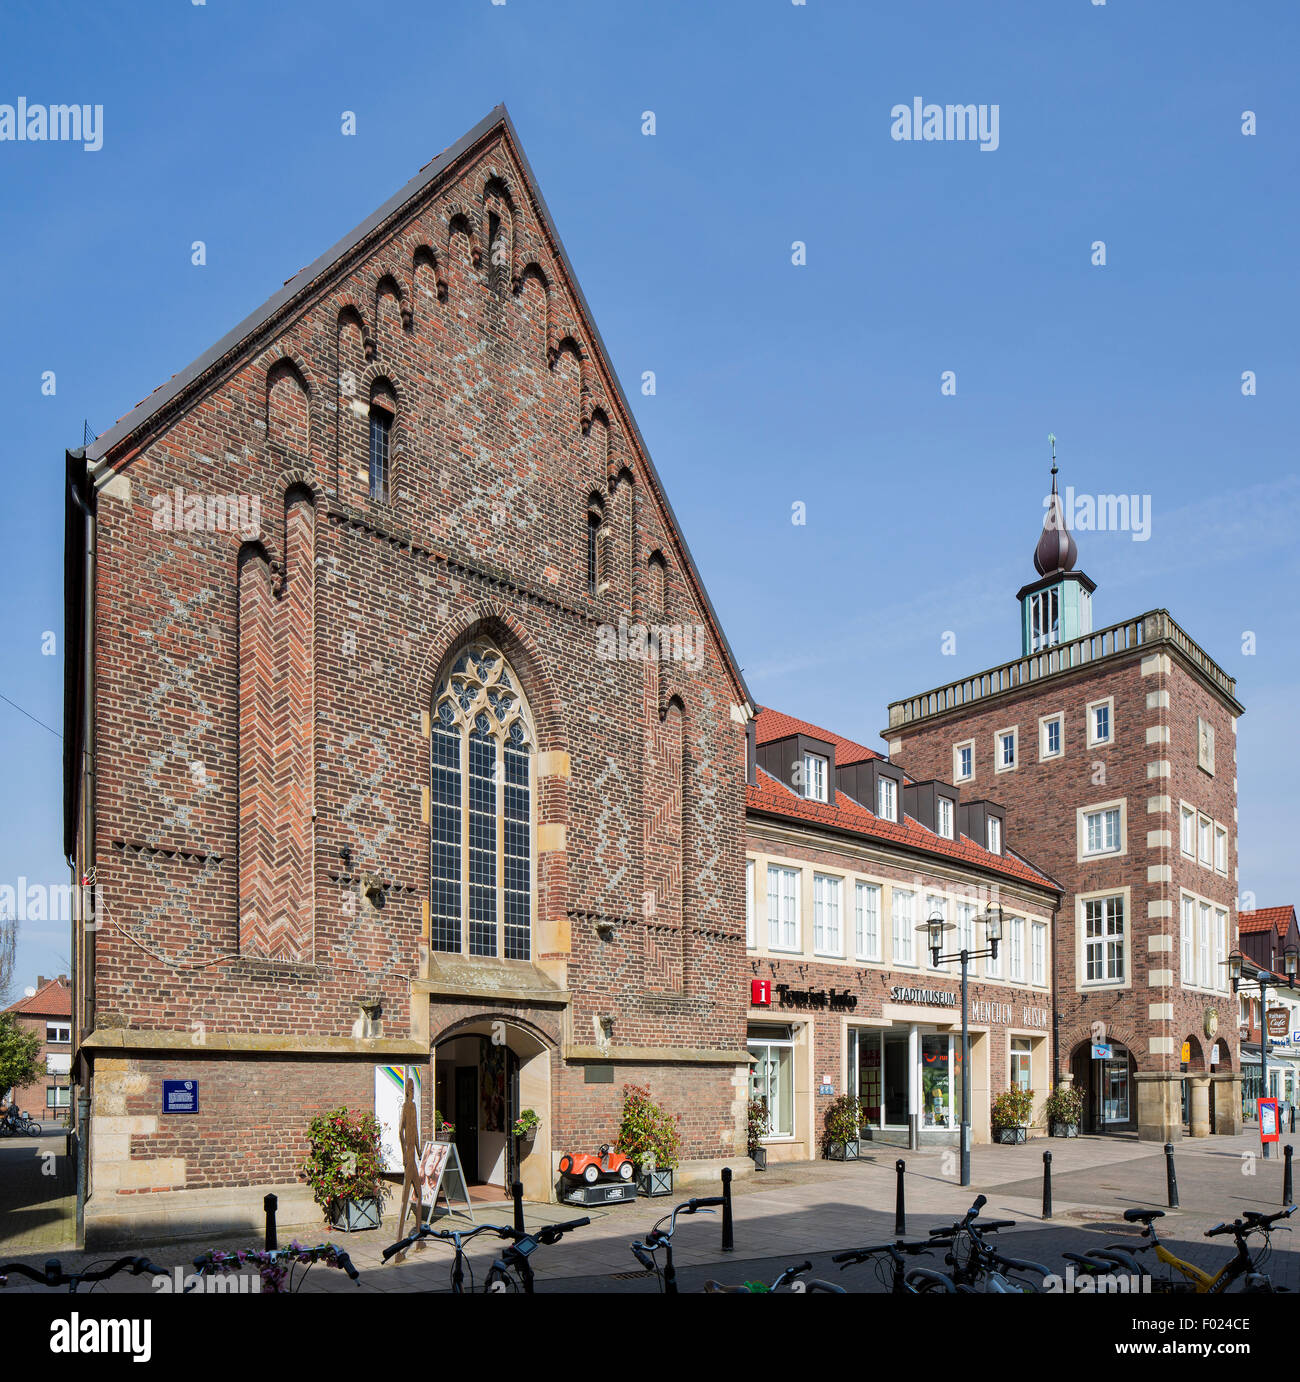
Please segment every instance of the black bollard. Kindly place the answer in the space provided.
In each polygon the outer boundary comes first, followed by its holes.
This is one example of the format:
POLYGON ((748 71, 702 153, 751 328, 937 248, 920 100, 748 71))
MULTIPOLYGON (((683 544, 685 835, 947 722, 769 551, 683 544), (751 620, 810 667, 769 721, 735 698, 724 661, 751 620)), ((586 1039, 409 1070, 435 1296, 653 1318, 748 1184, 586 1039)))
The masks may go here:
POLYGON ((1284 1206, 1293 1204, 1292 1156, 1293 1149, 1291 1144, 1286 1144, 1283 1149, 1284 1161, 1284 1172, 1282 1202, 1284 1206))
POLYGON ((1168 1203, 1169 1208, 1179 1208, 1179 1198, 1174 1159, 1174 1148, 1172 1143, 1166 1143, 1164 1147, 1166 1160, 1168 1203))
POLYGON ((277 1249, 278 1245, 277 1237, 276 1216, 278 1201, 276 1194, 267 1194, 264 1198, 265 1222, 265 1249, 269 1251, 277 1249))
POLYGON ((730 1167, 724 1167, 722 1171, 722 1235, 721 1250, 725 1252, 734 1252, 734 1227, 732 1203, 732 1172, 730 1167))
POLYGON ((1289 1124, 1289 1131, 1295 1132, 1295 1128, 1296 1110, 1294 1102, 1290 1105, 1289 1124))
POLYGON ((522 1183, 516 1180, 512 1184, 511 1190, 513 1203, 514 1230, 521 1233, 524 1231, 523 1190, 522 1183))
POLYGON ((1052 1152, 1048 1150, 1043 1152, 1043 1205, 1042 1218, 1047 1219, 1053 1218, 1051 1173, 1052 1157, 1052 1152))
POLYGON ((896 1206, 895 1233, 898 1238, 906 1235, 905 1195, 904 1183, 905 1163, 904 1159, 897 1159, 896 1164, 897 1185, 896 1190, 896 1206))

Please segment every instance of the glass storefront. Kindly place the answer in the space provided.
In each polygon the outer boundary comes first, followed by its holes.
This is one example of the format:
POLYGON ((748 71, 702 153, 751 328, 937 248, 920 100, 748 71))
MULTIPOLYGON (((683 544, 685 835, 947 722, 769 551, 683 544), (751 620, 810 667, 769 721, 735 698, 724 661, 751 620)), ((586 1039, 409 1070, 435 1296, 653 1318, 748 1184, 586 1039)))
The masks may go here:
MULTIPOLYGON (((862 1104, 862 1127, 906 1130, 908 1126, 911 1076, 911 1033, 907 1030, 850 1030, 848 1042, 849 1089, 855 1090, 862 1104)), ((918 1126, 928 1129, 954 1129, 959 1126, 962 1082, 960 1039, 946 1033, 918 1032, 919 1094, 920 1104, 918 1126)))
POLYGON ((794 1137, 794 1044, 792 1032, 788 1027, 750 1027, 747 1044, 749 1052, 755 1057, 750 1076, 750 1097, 764 1102, 771 1121, 768 1137, 794 1137))

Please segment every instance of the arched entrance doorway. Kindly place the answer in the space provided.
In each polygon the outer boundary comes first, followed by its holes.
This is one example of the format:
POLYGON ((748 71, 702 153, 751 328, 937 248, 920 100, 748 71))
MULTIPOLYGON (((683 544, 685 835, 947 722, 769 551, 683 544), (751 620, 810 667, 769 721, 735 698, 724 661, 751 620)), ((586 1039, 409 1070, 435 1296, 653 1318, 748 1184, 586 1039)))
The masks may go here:
POLYGON ((1071 1053, 1070 1064, 1076 1085, 1084 1094, 1084 1129, 1089 1132, 1133 1131, 1136 1127, 1137 1104, 1134 1060, 1131 1053, 1123 1043, 1113 1040, 1100 1047, 1107 1052, 1104 1056, 1094 1057, 1095 1045, 1089 1041, 1080 1042, 1071 1053))
POLYGON ((431 1058, 435 1110, 456 1128, 453 1139, 474 1199, 506 1198, 513 1180, 521 1180, 526 1199, 551 1200, 551 1150, 550 1047, 541 1036, 516 1021, 487 1015, 456 1024, 436 1041, 431 1058), (512 1129, 524 1109, 532 1109, 541 1121, 534 1138, 516 1138, 512 1129))

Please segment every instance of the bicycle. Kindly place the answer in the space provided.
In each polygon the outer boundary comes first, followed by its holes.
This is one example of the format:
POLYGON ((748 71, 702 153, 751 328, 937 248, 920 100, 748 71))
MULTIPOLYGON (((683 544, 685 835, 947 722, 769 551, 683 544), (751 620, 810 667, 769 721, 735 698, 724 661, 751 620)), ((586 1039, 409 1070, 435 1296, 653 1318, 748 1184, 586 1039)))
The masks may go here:
POLYGON ((770 1285, 755 1281, 732 1286, 713 1280, 705 1281, 704 1293, 753 1294, 774 1293, 784 1289, 791 1293, 824 1293, 847 1294, 844 1287, 816 1278, 802 1279, 804 1273, 811 1271, 812 1265, 810 1261, 786 1267, 770 1285))
POLYGON ((42 1136, 41 1125, 30 1117, 26 1112, 7 1112, 0 1121, 0 1136, 19 1136, 23 1135, 36 1136, 42 1136))
POLYGON ((1159 1240, 1154 1221, 1166 1212, 1154 1209, 1130 1209, 1123 1212, 1125 1222, 1143 1224, 1142 1237, 1149 1241, 1128 1251, 1122 1244, 1096 1250, 1090 1256, 1121 1263, 1139 1276, 1150 1277, 1152 1293, 1222 1294, 1235 1282, 1244 1276, 1243 1293, 1281 1293, 1285 1288, 1273 1286, 1270 1278, 1259 1270, 1271 1253, 1271 1234, 1277 1221, 1290 1217, 1297 1207, 1293 1205, 1270 1215, 1251 1210, 1231 1223, 1221 1223, 1204 1232, 1206 1237, 1233 1235, 1236 1252, 1215 1274, 1178 1257, 1159 1240), (1153 1251, 1161 1264, 1172 1270, 1170 1276, 1156 1277, 1138 1258, 1138 1254, 1153 1251), (1265 1241, 1253 1255, 1247 1240, 1257 1232, 1265 1241))
POLYGON ((96 1285, 128 1267, 132 1275, 167 1276, 168 1269, 156 1266, 145 1257, 121 1257, 101 1270, 94 1270, 94 1264, 87 1264, 81 1271, 70 1273, 63 1272, 59 1259, 48 1259, 40 1271, 24 1263, 16 1262, 0 1265, 0 1287, 7 1286, 9 1274, 21 1275, 39 1284, 52 1288, 67 1285, 70 1294, 75 1294, 82 1283, 89 1283, 92 1293, 96 1285))
POLYGON ((713 1208, 724 1205, 723 1197, 693 1198, 677 1206, 668 1214, 659 1219, 644 1240, 633 1241, 630 1250, 647 1272, 653 1272, 657 1278, 660 1294, 678 1294, 672 1244, 678 1214, 693 1215, 700 1212, 712 1212, 713 1208), (665 1262, 661 1271, 655 1255, 662 1249, 665 1253, 665 1262), (660 1227, 667 1220, 670 1226, 666 1231, 660 1227))
POLYGON ((353 1265, 348 1254, 328 1242, 308 1248, 294 1241, 288 1248, 229 1252, 211 1250, 192 1261, 199 1279, 186 1285, 183 1294, 198 1290, 201 1281, 211 1272, 219 1272, 224 1276, 245 1267, 256 1267, 261 1278, 261 1294, 297 1293, 301 1288, 311 1267, 320 1262, 343 1271, 354 1282, 359 1282, 359 1273, 353 1265), (304 1268, 300 1276, 295 1275, 300 1266, 304 1268))
POLYGON ((494 1260, 484 1277, 483 1293, 521 1292, 533 1295, 535 1278, 529 1258, 539 1246, 556 1244, 567 1233, 590 1223, 589 1216, 545 1226, 530 1232, 500 1225, 482 1224, 469 1230, 435 1229, 423 1223, 412 1233, 383 1250, 382 1258, 385 1262, 412 1244, 427 1238, 453 1243, 454 1253, 451 1275, 451 1293, 465 1294, 465 1279, 468 1274, 470 1293, 474 1290, 473 1270, 464 1251, 465 1244, 482 1232, 489 1232, 510 1243, 494 1260))
POLYGON ((871 1261, 876 1279, 893 1294, 921 1294, 931 1290, 937 1293, 956 1293, 957 1287, 946 1275, 930 1268, 920 1267, 906 1270, 906 1256, 928 1255, 935 1247, 946 1245, 952 1241, 933 1237, 930 1241, 910 1243, 900 1239, 882 1245, 851 1250, 833 1255, 832 1261, 841 1264, 841 1272, 853 1265, 871 1261))
MULTIPOLYGON (((985 1241, 983 1235, 1016 1225, 1014 1220, 991 1220, 981 1224, 976 1223, 980 1211, 988 1201, 981 1193, 964 1217, 948 1228, 930 1229, 930 1237, 944 1242, 950 1249, 944 1261, 954 1269, 948 1277, 959 1293, 1038 1293, 1042 1283, 1051 1273, 1045 1265, 1027 1260, 1013 1258, 1001 1253, 985 1241), (1031 1275, 1038 1277, 1038 1282, 1030 1280, 1031 1275)), ((936 1290, 933 1284, 918 1283, 918 1291, 936 1290)))

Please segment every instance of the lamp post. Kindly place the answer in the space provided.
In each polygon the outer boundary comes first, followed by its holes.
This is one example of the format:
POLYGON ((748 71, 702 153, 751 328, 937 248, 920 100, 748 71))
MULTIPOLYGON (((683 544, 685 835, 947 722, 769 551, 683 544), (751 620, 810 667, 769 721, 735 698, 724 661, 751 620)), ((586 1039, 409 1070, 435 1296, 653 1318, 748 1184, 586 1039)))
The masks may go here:
POLYGON ((990 903, 983 916, 987 946, 982 949, 971 949, 964 945, 955 953, 941 954, 944 933, 956 929, 940 915, 933 915, 918 929, 926 932, 934 968, 957 959, 961 965, 961 995, 962 1017, 961 1062, 960 1185, 970 1185, 970 1112, 968 968, 971 960, 984 957, 997 958, 999 942, 1002 938, 1003 913, 1001 907, 990 903))
MULTIPOLYGON (((1257 968, 1253 979, 1243 978, 1243 957, 1240 951, 1232 951, 1227 961, 1234 996, 1243 984, 1257 989, 1260 996, 1260 1022, 1261 1097, 1268 1098, 1268 1055, 1270 1040, 1268 1029, 1267 996, 1270 983, 1275 988, 1279 987, 1274 973, 1264 968, 1257 968)), ((1297 968, 1300 953, 1295 945, 1288 945, 1283 951, 1283 969, 1287 986, 1292 989, 1296 988, 1297 968)), ((1265 1160, 1271 1157, 1271 1144, 1265 1141, 1262 1145, 1262 1155, 1265 1160)))

